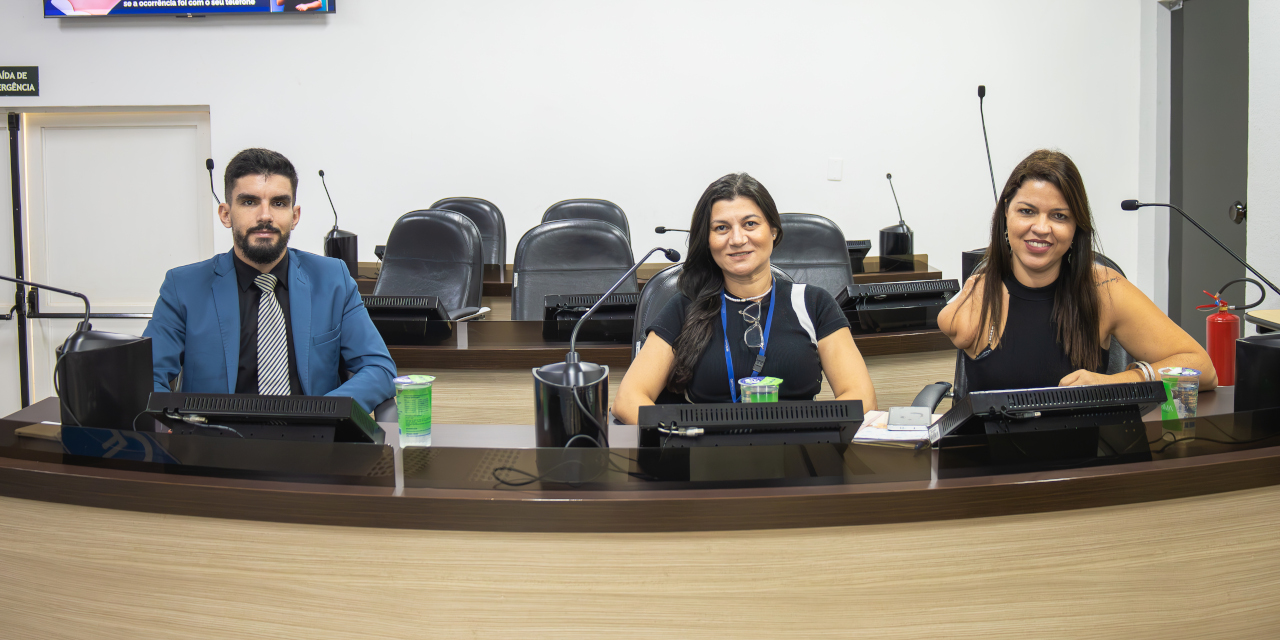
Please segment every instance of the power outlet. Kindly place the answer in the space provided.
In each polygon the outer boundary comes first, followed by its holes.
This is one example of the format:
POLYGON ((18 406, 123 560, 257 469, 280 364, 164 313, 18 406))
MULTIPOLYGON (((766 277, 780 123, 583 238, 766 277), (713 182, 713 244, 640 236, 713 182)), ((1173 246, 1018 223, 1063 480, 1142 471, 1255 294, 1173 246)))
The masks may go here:
POLYGON ((840 158, 829 158, 827 164, 827 180, 832 181, 841 181, 842 179, 843 160, 840 158))

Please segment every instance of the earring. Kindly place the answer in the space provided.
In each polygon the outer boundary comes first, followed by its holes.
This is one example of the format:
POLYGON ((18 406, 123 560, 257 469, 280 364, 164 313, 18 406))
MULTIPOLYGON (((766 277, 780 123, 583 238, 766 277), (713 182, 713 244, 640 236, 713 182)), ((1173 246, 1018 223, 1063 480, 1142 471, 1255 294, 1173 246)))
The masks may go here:
POLYGON ((1007 229, 1004 233, 1004 237, 1006 244, 1007 249, 1011 252, 1011 245, 1008 236, 1008 232, 1007 229))

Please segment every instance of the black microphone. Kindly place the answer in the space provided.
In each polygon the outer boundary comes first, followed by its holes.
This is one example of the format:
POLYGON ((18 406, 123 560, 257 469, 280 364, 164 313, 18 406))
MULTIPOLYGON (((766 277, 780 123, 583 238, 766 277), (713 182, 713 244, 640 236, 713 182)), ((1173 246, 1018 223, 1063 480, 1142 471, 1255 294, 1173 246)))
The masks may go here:
POLYGON ((79 298, 83 300, 85 307, 85 319, 77 324, 77 331, 88 331, 92 330, 90 322, 90 304, 88 298, 83 294, 46 285, 31 282, 6 276, 0 275, 0 280, 8 281, 38 289, 43 289, 52 291, 79 298))
POLYGON ((213 171, 214 167, 214 162, 211 158, 206 160, 205 165, 209 173, 210 188, 212 193, 219 205, 222 204, 219 198, 214 185, 213 171))
POLYGON ((324 256, 337 258, 344 261, 347 265, 350 274, 353 279, 358 276, 358 248, 357 244, 358 240, 356 234, 339 229, 336 211, 325 181, 325 172, 321 169, 318 173, 334 214, 335 224, 324 239, 324 256))
POLYGON ((905 224, 892 181, 892 173, 887 173, 886 178, 889 182, 900 218, 899 224, 880 229, 879 236, 881 263, 882 270, 901 270, 914 268, 914 234, 910 227, 905 224))
POLYGON ((1121 201, 1121 210, 1134 211, 1143 207, 1164 207, 1172 209, 1179 213, 1236 260, 1269 286, 1275 293, 1280 294, 1280 289, 1229 248, 1215 236, 1207 230, 1180 208, 1174 205, 1165 203, 1142 203, 1133 199, 1121 201))
POLYGON ((900 205, 896 196, 896 191, 893 186, 891 173, 887 173, 886 178, 889 182, 893 196, 895 201, 895 205, 899 214, 900 220, 900 225, 905 226, 905 222, 903 218, 901 210, 900 205))
POLYGON ((582 385, 582 372, 579 355, 576 351, 576 337, 582 325, 608 298, 615 291, 643 264, 646 259, 658 251, 662 251, 665 257, 672 262, 678 262, 681 258, 680 253, 673 249, 655 247, 639 260, 612 286, 599 299, 579 320, 575 326, 570 338, 570 349, 565 359, 564 382, 566 386, 576 387, 582 385))
POLYGON ((993 191, 993 197, 998 205, 999 202, 998 193, 994 176, 993 165, 991 159, 989 143, 985 123, 985 117, 983 107, 983 100, 986 94, 986 90, 985 85, 978 85, 978 96, 980 100, 980 115, 981 116, 985 147, 989 165, 989 169, 993 191))
POLYGON ((322 168, 318 173, 325 191, 328 199, 331 205, 331 210, 334 214, 335 222, 333 229, 335 230, 339 229, 336 211, 330 194, 327 188, 327 184, 324 179, 325 174, 322 168))
MULTIPOLYGON (((668 228, 663 226, 659 226, 655 228, 655 233, 660 234, 664 234, 669 231, 674 232, 678 232, 689 233, 689 230, 676 229, 668 228)), ((678 260, 678 258, 675 259, 678 260)))

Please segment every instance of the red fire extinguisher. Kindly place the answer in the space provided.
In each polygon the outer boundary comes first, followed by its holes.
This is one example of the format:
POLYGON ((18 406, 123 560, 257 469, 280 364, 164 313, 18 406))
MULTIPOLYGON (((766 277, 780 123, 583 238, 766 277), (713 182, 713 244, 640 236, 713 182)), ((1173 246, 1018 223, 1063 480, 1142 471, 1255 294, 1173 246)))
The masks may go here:
POLYGON ((1236 342, 1241 336, 1241 326, 1239 317, 1229 311, 1236 310, 1243 310, 1255 307, 1262 302, 1262 298, 1252 304, 1243 306, 1230 306, 1221 294, 1229 286, 1237 282, 1252 282, 1261 288, 1261 284, 1247 277, 1227 282, 1216 294, 1203 292, 1215 299, 1213 304, 1197 306, 1197 309, 1206 310, 1217 309, 1215 313, 1209 315, 1206 321, 1206 349, 1217 373, 1217 383, 1221 386, 1234 385, 1235 369, 1236 342))

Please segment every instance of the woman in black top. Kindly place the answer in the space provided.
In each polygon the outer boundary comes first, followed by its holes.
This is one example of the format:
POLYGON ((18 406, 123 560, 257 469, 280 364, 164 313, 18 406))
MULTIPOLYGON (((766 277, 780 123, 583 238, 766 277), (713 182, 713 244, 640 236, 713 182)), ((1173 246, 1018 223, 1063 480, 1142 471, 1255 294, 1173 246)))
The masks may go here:
POLYGON ((1058 151, 1038 150, 1022 161, 1009 177, 994 212, 985 266, 968 279, 962 292, 938 315, 939 326, 966 355, 965 364, 970 391, 1118 383, 1157 379, 1156 370, 1179 365, 1200 370, 1200 390, 1216 387, 1216 372, 1205 350, 1118 272, 1094 263, 1094 227, 1082 179, 1072 160, 1058 151), (1127 371, 1106 376, 1106 355, 1113 337, 1140 362, 1127 371))
POLYGON ((612 413, 623 422, 636 424, 640 406, 653 404, 664 391, 694 402, 737 402, 737 379, 755 375, 781 378, 780 400, 811 400, 820 390, 824 372, 838 400, 861 399, 865 410, 875 409, 875 393, 863 360, 854 343, 847 321, 830 294, 820 288, 774 280, 769 260, 773 247, 783 240, 780 218, 770 193, 746 173, 726 175, 708 186, 695 209, 690 226, 689 254, 677 284, 682 295, 673 298, 649 327, 647 340, 620 385, 612 413))

